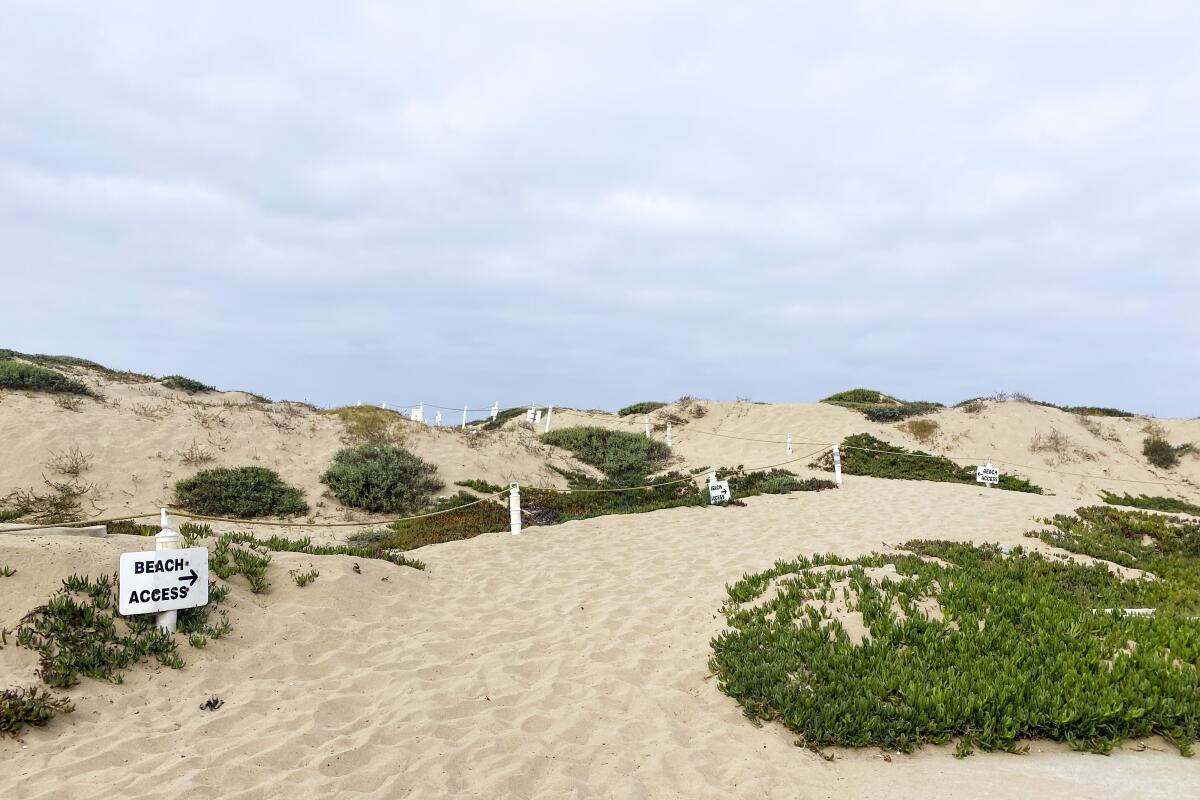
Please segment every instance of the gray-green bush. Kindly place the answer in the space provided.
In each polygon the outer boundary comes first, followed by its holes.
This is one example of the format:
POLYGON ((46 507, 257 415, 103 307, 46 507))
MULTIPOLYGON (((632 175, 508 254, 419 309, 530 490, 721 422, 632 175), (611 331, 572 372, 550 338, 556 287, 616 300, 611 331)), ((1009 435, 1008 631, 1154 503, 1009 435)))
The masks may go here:
POLYGON ((308 512, 308 507, 300 489, 285 484, 275 471, 261 467, 238 467, 234 468, 217 468, 201 471, 192 477, 178 481, 176 485, 176 502, 181 508, 201 515, 234 517, 246 519, 273 516, 287 516, 308 512))
POLYGON ((347 506, 377 513, 411 513, 427 505, 433 493, 444 485, 436 475, 436 466, 428 463, 404 448, 381 445, 363 445, 339 451, 321 479, 340 502, 347 506))

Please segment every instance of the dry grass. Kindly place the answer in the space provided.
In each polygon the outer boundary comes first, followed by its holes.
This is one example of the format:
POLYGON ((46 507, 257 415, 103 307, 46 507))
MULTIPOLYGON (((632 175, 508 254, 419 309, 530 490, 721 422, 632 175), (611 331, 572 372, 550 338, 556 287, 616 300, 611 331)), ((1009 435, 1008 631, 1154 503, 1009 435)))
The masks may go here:
POLYGON ((938 434, 940 427, 938 423, 934 420, 928 419, 911 419, 898 425, 897 427, 910 435, 922 444, 926 444, 932 441, 938 434))
POLYGON ((1035 432, 1030 444, 1030 451, 1050 456, 1049 463, 1054 464, 1070 463, 1083 460, 1095 460, 1096 455, 1077 445, 1067 436, 1052 427, 1048 433, 1035 432))
POLYGON ((92 463, 92 456, 76 446, 60 452, 52 451, 49 460, 43 464, 49 470, 58 474, 71 477, 78 477, 90 468, 92 463))
POLYGON ((405 418, 397 411, 371 406, 359 406, 357 407, 341 407, 324 413, 333 414, 341 420, 345 427, 344 442, 351 445, 369 444, 378 445, 401 446, 406 442, 405 418))
POLYGON ((131 405, 130 409, 137 417, 148 420, 157 421, 166 417, 170 411, 169 407, 164 404, 159 404, 155 405, 148 403, 139 402, 131 405))
POLYGON ((215 454, 194 440, 188 448, 176 452, 182 464, 190 466, 198 466, 212 462, 215 458, 215 454))
POLYGON ((59 408, 74 412, 80 412, 82 409, 82 398, 76 395, 58 394, 53 397, 54 404, 59 408))

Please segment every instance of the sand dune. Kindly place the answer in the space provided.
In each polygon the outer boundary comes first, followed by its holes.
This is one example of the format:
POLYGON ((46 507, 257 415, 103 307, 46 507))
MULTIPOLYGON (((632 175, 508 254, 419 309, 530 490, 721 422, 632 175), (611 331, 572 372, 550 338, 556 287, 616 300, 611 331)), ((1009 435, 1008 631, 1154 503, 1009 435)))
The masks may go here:
MULTIPOLYGON (((78 710, 16 740, 0 740, 0 797, 67 798, 98 792, 124 798, 414 797, 624 798, 967 797, 1177 797, 1200 784, 1200 764, 1159 741, 1132 743, 1110 757, 1077 754, 1060 745, 1035 742, 1029 755, 978 754, 960 762, 943 746, 885 760, 879 750, 837 751, 831 763, 795 745, 781 726, 753 727, 708 674, 709 642, 721 629, 726 584, 781 559, 812 552, 866 553, 919 536, 1044 546, 1023 536, 1041 518, 1095 502, 1098 489, 1162 492, 1112 479, 1163 479, 1139 457, 1142 420, 1104 420, 1100 435, 1066 413, 1006 402, 972 415, 951 408, 934 415, 942 430, 928 450, 979 453, 1044 469, 1021 472, 1054 493, 1041 496, 963 486, 848 476, 841 491, 748 498, 743 508, 689 508, 591 520, 436 545, 415 552, 429 567, 423 572, 375 561, 275 553, 269 593, 254 596, 239 577, 228 601, 234 634, 199 651, 183 645, 184 670, 138 665, 116 686, 87 679, 69 692, 78 710), (1054 465, 1028 448, 1034 433, 1055 427, 1088 453, 1054 465), (321 571, 316 583, 299 589, 286 571, 313 564, 321 571), (215 713, 197 707, 213 693, 226 701, 215 713), (1103 476, 1084 479, 1045 470, 1103 476)), ((146 400, 143 387, 104 387, 122 403, 61 412, 45 398, 6 394, 0 406, 1 488, 33 481, 47 451, 78 444, 98 453, 93 479, 106 483, 105 508, 137 508, 163 501, 172 478, 185 473, 171 454, 205 432, 181 398, 149 398, 171 408, 164 420, 144 420, 128 407, 146 400)), ((796 442, 831 442, 860 431, 912 448, 911 436, 832 405, 708 404, 707 416, 673 428, 679 466, 760 466, 786 460, 782 441, 746 441, 791 431, 796 442)), ((343 518, 315 478, 345 434, 336 419, 305 409, 287 412, 248 408, 229 410, 218 464, 258 460, 305 489, 321 520, 343 518), (266 418, 273 413, 292 413, 297 427, 285 432, 266 418)), ((112 572, 120 552, 152 544, 140 537, 82 537, 0 533, 0 561, 18 572, 0 580, 0 625, 10 629, 69 574, 112 572)), ((480 447, 454 432, 413 430, 410 446, 436 463, 444 476, 552 481, 547 464, 570 462, 514 423, 480 447)), ((4 685, 35 684, 36 656, 12 644, 0 650, 4 685)), ((613 415, 560 413, 551 424, 626 425, 613 415)), ((1200 422, 1162 421, 1174 440, 1200 440, 1200 422)), ((1197 461, 1190 457, 1171 477, 1197 479, 1197 461)), ((337 540, 341 531, 315 528, 317 538, 337 540)), ((1197 498, 1193 485, 1170 493, 1197 498)))
MULTIPOLYGON (((123 798, 186 792, 197 797, 343 796, 358 793, 373 797, 943 797, 984 796, 1167 797, 1200 782, 1200 765, 1159 742, 1098 758, 1040 742, 1027 757, 984 753, 959 762, 941 747, 884 762, 877 751, 842 751, 832 764, 792 744, 785 730, 753 727, 707 677, 708 642, 720 630, 724 583, 801 551, 864 552, 917 535, 1030 544, 1021 534, 1039 517, 1072 508, 1070 500, 956 486, 850 478, 842 491, 749 499, 747 508, 673 510, 631 517, 612 517, 434 546, 417 552, 430 566, 424 573, 370 561, 356 575, 348 559, 277 554, 272 591, 257 597, 239 585, 232 598, 234 635, 197 652, 185 648, 188 665, 181 672, 141 666, 111 688, 92 681, 77 691, 79 710, 0 748, 10 766, 0 778, 0 794, 22 798, 65 797, 98 785, 123 798), (317 582, 301 590, 286 580, 285 569, 311 562, 322 570, 317 582), (218 712, 201 712, 197 705, 214 692, 227 702, 218 712)), ((45 597, 66 572, 111 569, 119 552, 145 542, 121 537, 53 541, 15 535, 5 541, 5 558, 19 573, 0 584, 0 615, 11 628, 30 597, 45 597)), ((0 651, 0 664, 11 682, 32 681, 33 658, 28 651, 11 647, 0 651)))

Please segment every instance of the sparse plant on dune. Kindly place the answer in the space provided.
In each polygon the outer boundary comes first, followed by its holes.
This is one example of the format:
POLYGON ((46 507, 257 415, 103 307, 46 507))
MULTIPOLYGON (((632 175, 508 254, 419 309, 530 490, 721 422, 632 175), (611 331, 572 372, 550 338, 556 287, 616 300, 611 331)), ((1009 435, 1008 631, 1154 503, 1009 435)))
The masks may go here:
POLYGON ((67 411, 78 412, 82 411, 82 396, 74 394, 54 394, 53 401, 57 407, 67 411))
POLYGON ((1055 464, 1070 463, 1077 460, 1094 460, 1096 456, 1091 452, 1079 447, 1068 436, 1052 427, 1048 433, 1035 432, 1030 444, 1030 452, 1050 455, 1049 463, 1055 464))
POLYGON ((78 477, 91 467, 93 457, 89 454, 84 452, 77 446, 72 446, 65 451, 52 451, 49 460, 43 465, 53 472, 70 477, 78 477))
POLYGON ((1156 435, 1152 435, 1143 441, 1143 454, 1150 463, 1162 469, 1172 469, 1179 464, 1180 456, 1189 454, 1195 450, 1194 445, 1190 443, 1175 446, 1170 444, 1166 439, 1156 435))
POLYGON ((297 586, 302 588, 315 581, 319 576, 319 571, 315 569, 310 569, 303 572, 297 569, 289 570, 289 574, 297 586))
POLYGON ((139 402, 131 405, 130 409, 136 417, 152 421, 158 421, 166 417, 170 412, 169 407, 164 404, 154 404, 139 402))
POLYGON ((20 516, 35 524, 53 524, 77 522, 84 516, 83 501, 91 501, 99 490, 98 484, 79 481, 73 477, 63 480, 53 480, 42 475, 44 488, 40 489, 33 487, 14 490, 0 501, 0 506, 24 511, 20 516))
POLYGON ((0 692, 0 733, 17 738, 26 727, 44 727, 57 715, 73 712, 74 706, 67 697, 59 697, 37 687, 11 688, 0 692))
POLYGON ((212 462, 216 458, 212 451, 204 447, 194 440, 190 446, 182 450, 177 453, 182 463, 189 466, 197 466, 212 462))

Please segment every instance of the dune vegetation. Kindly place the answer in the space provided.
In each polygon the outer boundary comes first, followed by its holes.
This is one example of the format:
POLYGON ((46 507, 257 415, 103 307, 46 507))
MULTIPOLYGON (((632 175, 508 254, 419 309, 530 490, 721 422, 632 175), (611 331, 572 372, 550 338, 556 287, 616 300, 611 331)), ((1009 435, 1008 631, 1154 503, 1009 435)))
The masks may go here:
POLYGON ((860 412, 869 419, 876 422, 898 422, 912 417, 930 413, 944 407, 939 403, 924 401, 904 401, 875 390, 859 388, 840 392, 825 398, 820 402, 840 406, 860 412))
POLYGON ((1149 572, 1153 580, 1122 579, 1101 562, 1088 565, 1048 558, 1037 552, 939 541, 911 541, 901 546, 907 553, 847 558, 831 555, 798 558, 743 578, 728 588, 727 630, 713 641, 712 669, 722 690, 737 700, 752 720, 779 720, 815 751, 834 746, 871 746, 907 752, 926 743, 956 742, 959 756, 974 749, 1023 751, 1025 739, 1044 738, 1067 742, 1076 749, 1106 753, 1127 739, 1160 734, 1188 755, 1200 731, 1200 526, 1163 516, 1100 507, 1054 518, 1051 529, 1030 534, 1053 545, 1149 572))
POLYGON ((308 506, 300 489, 285 484, 276 472, 266 467, 216 468, 202 471, 191 477, 177 481, 175 489, 176 502, 180 508, 200 515, 233 517, 244 519, 289 516, 308 512, 308 506))
MULTIPOLYGON (((921 480, 969 484, 975 484, 975 465, 960 466, 950 459, 916 450, 912 451, 890 444, 864 433, 846 437, 841 445, 842 471, 849 475, 859 475, 892 479, 921 480)), ((1001 474, 998 488, 1007 490, 1041 494, 1043 489, 1022 478, 1009 474, 1001 474)), ((833 471, 832 452, 826 452, 814 462, 813 467, 833 471)))

